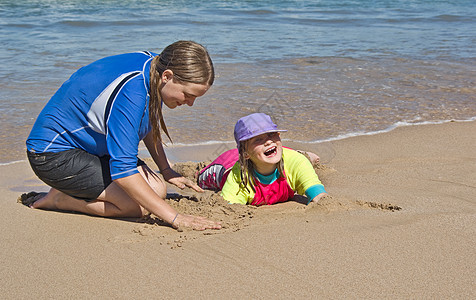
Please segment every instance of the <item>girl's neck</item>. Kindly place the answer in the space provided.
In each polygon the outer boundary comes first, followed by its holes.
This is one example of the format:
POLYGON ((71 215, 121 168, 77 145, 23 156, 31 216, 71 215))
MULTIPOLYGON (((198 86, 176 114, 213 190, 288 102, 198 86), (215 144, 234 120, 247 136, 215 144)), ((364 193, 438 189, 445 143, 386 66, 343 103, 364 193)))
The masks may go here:
POLYGON ((253 176, 261 183, 266 184, 270 184, 272 183, 280 177, 280 175, 278 169, 276 169, 272 174, 268 175, 263 175, 255 171, 253 172, 254 174, 253 176))
POLYGON ((255 164, 255 171, 261 175, 266 176, 273 174, 276 170, 278 166, 277 164, 272 164, 274 165, 256 166, 255 164))

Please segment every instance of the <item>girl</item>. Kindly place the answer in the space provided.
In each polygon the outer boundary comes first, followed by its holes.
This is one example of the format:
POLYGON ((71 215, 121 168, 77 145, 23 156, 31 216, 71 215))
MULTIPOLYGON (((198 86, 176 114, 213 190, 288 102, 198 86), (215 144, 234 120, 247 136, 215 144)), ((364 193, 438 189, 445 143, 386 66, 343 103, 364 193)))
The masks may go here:
POLYGON ((261 113, 254 113, 240 119, 235 125, 234 136, 238 148, 227 151, 199 173, 198 183, 202 188, 219 189, 224 199, 230 203, 236 203, 256 205, 267 205, 286 201, 293 197, 296 193, 307 196, 308 200, 316 202, 327 194, 309 160, 302 154, 288 148, 283 148, 279 133, 286 130, 279 130, 268 115, 261 113))
POLYGON ((166 190, 165 180, 181 188, 188 186, 198 191, 203 191, 197 185, 173 171, 170 167, 163 149, 160 128, 170 139, 162 114, 162 103, 172 109, 185 104, 192 106, 196 98, 205 94, 214 81, 214 68, 208 53, 204 47, 192 41, 178 41, 165 48, 160 55, 146 51, 106 57, 80 69, 71 76, 52 97, 38 117, 26 142, 28 158, 35 174, 52 188, 47 194, 31 194, 22 202, 32 208, 74 211, 105 217, 141 217, 149 211, 174 227, 189 227, 199 230, 220 228, 221 224, 203 218, 179 213, 165 202, 166 190), (137 158, 139 143, 142 139, 159 169, 163 179, 137 158))

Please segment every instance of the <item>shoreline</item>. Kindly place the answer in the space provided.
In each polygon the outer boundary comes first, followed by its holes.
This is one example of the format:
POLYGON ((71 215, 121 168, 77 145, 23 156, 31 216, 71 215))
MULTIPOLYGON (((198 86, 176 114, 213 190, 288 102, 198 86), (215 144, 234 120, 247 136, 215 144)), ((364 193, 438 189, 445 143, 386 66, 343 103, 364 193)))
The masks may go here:
MULTIPOLYGON (((179 162, 184 162, 188 161, 190 156, 196 153, 200 154, 192 161, 196 162, 206 160, 213 160, 212 157, 227 150, 235 147, 235 142, 230 140, 231 141, 207 141, 202 143, 182 144, 184 143, 168 144, 164 148, 169 159, 172 163, 179 162), (207 155, 203 155, 203 153, 210 153, 207 155)), ((476 116, 466 119, 458 120, 452 119, 436 121, 425 121, 421 122, 401 121, 396 123, 384 129, 370 132, 351 132, 349 133, 314 141, 291 140, 284 137, 282 140, 284 144, 300 145, 300 147, 308 148, 313 146, 319 148, 319 144, 325 144, 330 142, 344 140, 350 138, 373 135, 384 134, 392 131, 398 128, 411 126, 434 125, 456 122, 459 123, 472 122, 476 121, 476 116)), ((150 157, 145 146, 142 142, 139 147, 139 158, 150 157)), ((18 163, 27 162, 27 158, 23 159, 19 159, 7 162, 0 162, 0 167, 4 166, 13 165, 18 163)))
MULTIPOLYGON (((34 292, 37 298, 61 298, 68 296, 75 298, 134 298, 154 295, 163 298, 242 298, 312 298, 318 295, 323 298, 357 298, 376 299, 441 298, 468 299, 476 297, 474 286, 476 270, 474 248, 476 241, 476 152, 476 121, 400 127, 386 133, 353 137, 325 143, 331 151, 326 153, 321 179, 332 197, 317 205, 306 206, 296 202, 288 202, 268 207, 223 206, 210 194, 198 196, 189 191, 180 191, 184 198, 173 202, 182 212, 200 214, 227 221, 227 228, 219 231, 194 232, 190 231, 178 232, 153 220, 123 220, 99 218, 76 214, 28 209, 14 201, 22 192, 39 191, 45 187, 34 175, 26 162, 0 166, 1 176, 0 225, 3 229, 1 251, 5 263, 0 273, 4 281, 0 295, 9 299, 22 299, 34 292)), ((205 147, 177 151, 177 158, 198 159, 207 155, 205 147)), ((316 145, 295 144, 313 152, 316 145)))
MULTIPOLYGON (((179 143, 166 146, 164 148, 170 161, 174 163, 179 162, 185 162, 190 161, 190 157, 198 156, 191 161, 196 162, 208 160, 212 160, 225 151, 235 147, 235 141, 208 141, 203 143, 187 144, 183 144, 179 143)), ((470 118, 461 120, 450 119, 448 120, 434 121, 412 122, 404 121, 398 122, 384 129, 370 132, 353 132, 319 140, 313 141, 290 140, 282 137, 283 144, 306 149, 313 148, 326 148, 325 145, 331 142, 345 140, 351 138, 356 138, 366 136, 370 136, 388 133, 396 129, 405 127, 414 126, 437 125, 449 123, 463 123, 476 121, 476 116, 470 118)), ((145 146, 141 146, 139 152, 139 157, 149 157, 145 146)))

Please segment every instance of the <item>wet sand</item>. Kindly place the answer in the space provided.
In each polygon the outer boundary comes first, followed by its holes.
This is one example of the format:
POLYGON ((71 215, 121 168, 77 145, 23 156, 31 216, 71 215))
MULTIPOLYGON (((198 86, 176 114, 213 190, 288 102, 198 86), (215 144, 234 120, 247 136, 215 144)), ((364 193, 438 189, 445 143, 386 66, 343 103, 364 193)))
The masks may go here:
MULTIPOLYGON (((0 276, 2 280, 0 294, 5 299, 44 298, 198 298, 202 299, 219 298, 314 298, 420 299, 440 298, 475 299, 476 258, 476 122, 453 122, 439 125, 423 125, 398 128, 388 133, 350 138, 319 145, 284 143, 288 146, 317 152, 324 162, 317 170, 330 196, 319 204, 304 205, 298 202, 289 202, 268 207, 252 207, 226 204, 214 193, 197 194, 189 190, 169 192, 179 194, 167 200, 181 211, 203 215, 223 222, 224 229, 216 231, 175 231, 154 217, 123 220, 101 218, 71 213, 33 210, 15 202, 20 193, 31 191, 46 191, 47 187, 37 180, 25 161, 0 167, 1 195, 0 203, 2 236, 0 276)), ((211 146, 191 149, 169 149, 175 161, 185 161, 187 157, 195 163, 176 164, 193 176, 198 161, 210 159, 211 146)))

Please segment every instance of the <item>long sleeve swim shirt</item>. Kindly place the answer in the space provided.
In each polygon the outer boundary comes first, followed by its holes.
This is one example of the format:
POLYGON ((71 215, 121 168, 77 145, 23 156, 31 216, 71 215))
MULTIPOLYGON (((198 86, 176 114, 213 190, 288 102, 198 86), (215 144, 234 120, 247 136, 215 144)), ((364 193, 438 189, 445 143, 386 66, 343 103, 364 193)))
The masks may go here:
POLYGON ((37 153, 52 152, 58 152, 78 148, 98 156, 110 155, 110 164, 111 176, 113 180, 138 173, 137 164, 138 144, 151 130, 148 113, 149 99, 149 76, 151 59, 158 54, 147 52, 138 52, 107 57, 99 60, 79 69, 67 80, 51 98, 39 115, 26 142, 28 151, 37 153))
POLYGON ((310 202, 315 196, 326 192, 324 187, 314 170, 312 165, 306 157, 294 150, 283 147, 284 177, 279 177, 279 173, 277 170, 272 174, 268 176, 264 176, 258 173, 255 174, 255 193, 248 182, 248 190, 239 187, 241 180, 241 170, 239 162, 234 165, 231 170, 222 189, 221 194, 225 200, 231 203, 249 204, 254 205, 272 204, 286 201, 293 197, 295 193, 302 195, 306 195, 310 202))

